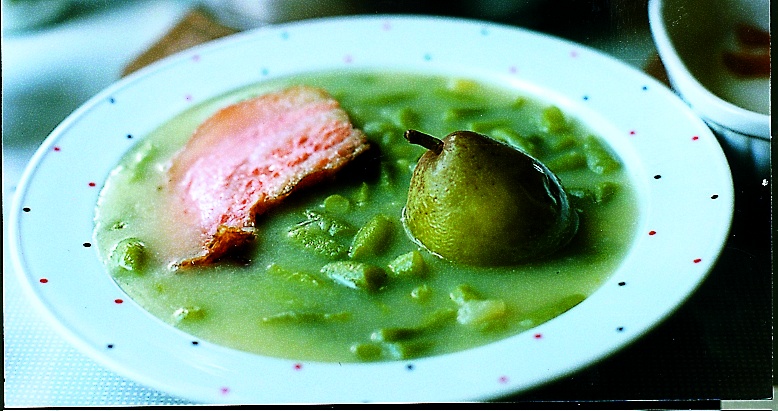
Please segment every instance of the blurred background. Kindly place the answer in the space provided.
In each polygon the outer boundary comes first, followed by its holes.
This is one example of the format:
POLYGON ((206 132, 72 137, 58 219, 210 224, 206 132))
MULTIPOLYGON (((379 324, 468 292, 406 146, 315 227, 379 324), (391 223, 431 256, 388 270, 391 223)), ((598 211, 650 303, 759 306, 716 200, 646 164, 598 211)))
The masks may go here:
MULTIPOLYGON (((25 166, 41 142, 66 117, 95 94, 131 72, 171 52, 235 32, 300 19, 353 14, 425 14, 480 19, 527 28, 589 45, 664 81, 663 74, 649 30, 646 0, 382 0, 372 1, 342 0, 2 0, 2 88, 3 210, 5 222, 9 203, 25 166)), ((595 366, 534 391, 506 399, 514 401, 632 399, 755 399, 772 395, 771 310, 770 246, 769 209, 769 186, 744 187, 738 204, 757 204, 757 211, 739 210, 733 235, 720 263, 703 286, 678 313, 636 344, 595 366)), ((140 386, 99 366, 75 350, 42 322, 22 295, 11 268, 4 264, 4 321, 5 405, 9 407, 131 405, 181 405, 189 402, 140 386)))

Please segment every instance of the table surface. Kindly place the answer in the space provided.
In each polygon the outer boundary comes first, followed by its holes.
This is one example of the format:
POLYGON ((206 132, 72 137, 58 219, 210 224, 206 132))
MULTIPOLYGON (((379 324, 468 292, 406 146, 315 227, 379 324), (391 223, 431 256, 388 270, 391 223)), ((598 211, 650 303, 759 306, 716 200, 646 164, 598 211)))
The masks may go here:
MULTIPOLYGON (((733 169, 736 192, 736 209, 731 234, 719 260, 703 285, 676 313, 634 344, 583 370, 536 389, 497 401, 697 400, 749 400, 773 397, 772 289, 771 176, 733 169)), ((150 1, 142 0, 72 13, 60 23, 24 33, 3 34, 3 212, 5 221, 16 184, 34 151, 52 129, 83 102, 119 78, 124 67, 151 46, 191 9, 187 1, 150 1)), ((120 405, 187 405, 191 402, 140 385, 102 367, 69 344, 44 321, 23 294, 4 245, 3 271, 5 407, 115 406, 120 405)), ((520 21, 516 24, 588 44, 640 69, 647 67, 655 53, 643 9, 613 17, 614 11, 579 17, 574 11, 553 20, 520 21)))

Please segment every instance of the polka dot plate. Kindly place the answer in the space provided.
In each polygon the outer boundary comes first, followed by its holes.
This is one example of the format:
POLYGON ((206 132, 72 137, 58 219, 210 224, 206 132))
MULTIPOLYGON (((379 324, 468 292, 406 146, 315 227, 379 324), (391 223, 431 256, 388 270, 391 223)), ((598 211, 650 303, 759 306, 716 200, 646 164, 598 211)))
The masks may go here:
POLYGON ((666 87, 633 68, 587 47, 522 29, 472 20, 387 15, 322 19, 260 28, 190 49, 140 71, 101 92, 65 120, 40 147, 26 171, 13 204, 10 240, 16 268, 30 297, 74 345, 109 368, 140 383, 194 401, 223 404, 270 403, 334 403, 448 401, 493 399, 531 388, 581 369, 630 343, 667 317, 697 288, 715 262, 727 236, 733 212, 733 188, 729 168, 720 147, 708 128, 666 87), (388 68, 470 77, 519 89, 560 106, 601 135, 624 161, 638 193, 640 211, 636 239, 616 272, 591 296, 565 314, 518 335, 462 352, 414 360, 359 364, 315 363, 265 357, 202 342, 152 317, 123 293, 103 268, 91 244, 94 210, 101 183, 128 148, 174 115, 224 92, 276 77, 317 69, 388 68))

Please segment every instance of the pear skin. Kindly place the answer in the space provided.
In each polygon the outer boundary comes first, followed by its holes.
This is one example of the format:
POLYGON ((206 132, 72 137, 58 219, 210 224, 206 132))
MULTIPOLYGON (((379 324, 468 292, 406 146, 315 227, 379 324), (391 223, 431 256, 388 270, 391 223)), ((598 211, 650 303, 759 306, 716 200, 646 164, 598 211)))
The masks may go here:
POLYGON ((403 212, 403 222, 407 232, 415 242, 446 260, 477 266, 494 266, 516 264, 548 256, 568 243, 577 231, 578 217, 557 177, 544 165, 523 151, 472 131, 455 131, 441 140, 415 130, 408 130, 405 135, 407 141, 429 148, 419 160, 412 176, 406 205, 403 212))

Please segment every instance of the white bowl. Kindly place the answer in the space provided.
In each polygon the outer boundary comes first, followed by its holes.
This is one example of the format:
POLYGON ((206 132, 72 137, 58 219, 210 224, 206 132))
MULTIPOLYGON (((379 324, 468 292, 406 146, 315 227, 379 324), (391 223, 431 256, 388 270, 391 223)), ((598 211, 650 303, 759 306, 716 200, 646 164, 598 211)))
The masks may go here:
POLYGON ((769 77, 746 79, 731 74, 722 63, 721 52, 734 46, 734 29, 736 24, 744 23, 769 32, 769 0, 651 0, 649 4, 649 18, 651 30, 658 52, 673 87, 698 115, 711 127, 730 156, 733 168, 743 167, 753 169, 761 176, 768 177, 770 165, 770 88, 769 77))
POLYGON ((734 192, 728 163, 712 132, 680 99, 658 81, 606 55, 580 45, 522 29, 478 21, 404 16, 370 16, 316 20, 273 26, 235 35, 186 51, 137 72, 96 95, 55 129, 35 154, 19 185, 10 214, 9 242, 20 282, 44 315, 74 345, 110 369, 150 387, 204 403, 251 404, 255 403, 430 402, 490 399, 526 390, 590 365, 639 338, 673 312, 698 287, 716 261, 727 238, 734 206, 734 192), (265 357, 202 341, 150 315, 126 294, 106 271, 90 242, 99 187, 131 145, 176 115, 223 93, 262 81, 305 71, 381 68, 468 77, 516 89, 558 105, 602 137, 622 159, 637 192, 639 215, 629 252, 609 279, 587 299, 567 312, 532 329, 491 344, 451 354, 411 360, 370 363, 326 363, 265 357))

